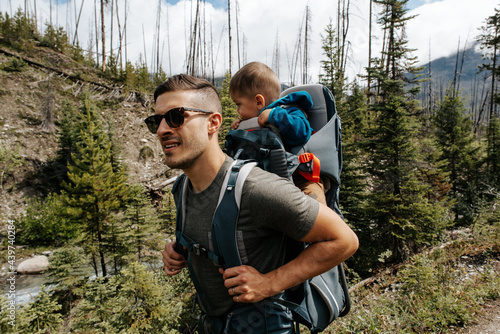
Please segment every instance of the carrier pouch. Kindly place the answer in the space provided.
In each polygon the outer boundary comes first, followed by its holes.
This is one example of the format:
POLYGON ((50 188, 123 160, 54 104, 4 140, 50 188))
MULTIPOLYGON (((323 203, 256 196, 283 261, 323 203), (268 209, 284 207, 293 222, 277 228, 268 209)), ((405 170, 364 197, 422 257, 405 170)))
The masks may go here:
MULTIPOLYGON (((350 310, 351 305, 343 265, 339 265, 324 273, 314 277, 300 284, 285 291, 282 298, 275 301, 285 306, 292 311, 295 320, 309 328, 312 333, 318 333, 322 331, 332 322, 337 318, 346 315, 350 310)), ((296 257, 307 245, 303 242, 288 238, 287 241, 287 250, 286 257, 287 261, 296 257)))
POLYGON ((286 151, 278 134, 269 128, 245 129, 230 130, 226 137, 225 148, 226 153, 235 159, 246 160, 255 160, 261 168, 285 178, 291 179, 293 173, 299 164, 298 157, 286 151))
POLYGON ((232 310, 225 315, 220 317, 211 317, 204 313, 200 318, 198 332, 201 334, 289 334, 294 332, 292 313, 285 306, 278 302, 279 296, 275 299, 266 299, 257 303, 247 304, 239 304, 232 310))

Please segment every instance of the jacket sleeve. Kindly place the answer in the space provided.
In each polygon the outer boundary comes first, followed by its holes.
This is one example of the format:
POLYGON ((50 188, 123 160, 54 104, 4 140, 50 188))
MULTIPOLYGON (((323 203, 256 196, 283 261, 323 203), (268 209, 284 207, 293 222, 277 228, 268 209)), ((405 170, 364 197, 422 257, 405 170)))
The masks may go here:
POLYGON ((304 114, 299 108, 292 106, 285 109, 279 106, 273 108, 269 115, 269 123, 276 127, 284 143, 291 146, 296 146, 301 145, 307 142, 311 136, 312 130, 309 123, 304 114))
POLYGON ((303 91, 294 92, 270 104, 267 108, 272 108, 268 119, 269 123, 276 127, 278 130, 284 143, 293 147, 294 146, 302 145, 308 141, 312 133, 312 129, 307 118, 302 110, 307 112, 312 108, 313 104, 311 97, 307 92, 303 91), (287 106, 284 108, 281 106, 287 106))

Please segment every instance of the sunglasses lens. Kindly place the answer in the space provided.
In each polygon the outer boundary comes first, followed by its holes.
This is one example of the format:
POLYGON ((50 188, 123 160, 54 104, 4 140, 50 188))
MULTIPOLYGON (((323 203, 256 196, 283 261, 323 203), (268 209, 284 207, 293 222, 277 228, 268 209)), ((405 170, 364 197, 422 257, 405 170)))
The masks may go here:
POLYGON ((165 115, 167 122, 170 127, 175 128, 180 127, 184 122, 184 110, 181 108, 176 108, 168 111, 166 115, 165 115))
MULTIPOLYGON (((185 109, 181 107, 179 108, 175 108, 168 111, 165 114, 161 115, 158 114, 150 116, 145 119, 145 122, 148 128, 151 133, 156 134, 163 118, 164 118, 170 128, 178 128, 184 124, 184 113, 185 109)), ((187 109, 193 112, 198 112, 207 114, 211 114, 212 112, 205 111, 196 109, 187 109)))
POLYGON ((147 126, 149 131, 154 134, 156 134, 158 128, 162 118, 162 115, 152 115, 145 119, 145 122, 147 126))

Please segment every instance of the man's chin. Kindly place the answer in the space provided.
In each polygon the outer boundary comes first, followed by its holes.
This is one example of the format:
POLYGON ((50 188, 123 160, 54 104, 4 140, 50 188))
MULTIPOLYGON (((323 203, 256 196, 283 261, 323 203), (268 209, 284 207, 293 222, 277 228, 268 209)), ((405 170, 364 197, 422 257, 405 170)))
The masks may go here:
POLYGON ((188 169, 193 163, 193 161, 189 160, 183 160, 173 159, 173 158, 166 155, 165 157, 166 159, 166 164, 169 168, 174 169, 183 169, 181 170, 188 169))

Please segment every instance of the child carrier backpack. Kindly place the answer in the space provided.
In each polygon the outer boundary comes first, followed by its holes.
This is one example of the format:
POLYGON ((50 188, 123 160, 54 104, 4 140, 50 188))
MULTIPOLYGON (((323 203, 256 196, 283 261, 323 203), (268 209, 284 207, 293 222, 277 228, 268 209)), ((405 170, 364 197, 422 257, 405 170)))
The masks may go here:
MULTIPOLYGON (((211 233, 213 250, 205 249, 182 233, 183 219, 185 215, 185 196, 188 183, 185 175, 181 176, 176 183, 173 190, 180 186, 179 200, 177 204, 177 217, 176 232, 177 244, 187 248, 188 267, 190 264, 189 255, 194 254, 209 258, 217 265, 227 268, 242 265, 237 243, 236 231, 242 188, 246 178, 255 165, 289 179, 298 167, 304 176, 312 179, 320 176, 328 182, 326 194, 327 204, 341 216, 338 200, 342 160, 340 124, 332 94, 327 88, 321 85, 309 85, 290 88, 283 92, 282 96, 296 90, 306 90, 312 96, 313 108, 307 112, 309 122, 315 131, 306 144, 286 150, 275 131, 253 125, 247 130, 242 129, 231 130, 227 137, 228 141, 226 148, 229 155, 234 154, 235 160, 227 172, 220 194, 213 220, 211 233)), ((298 328, 298 323, 306 325, 314 333, 321 332, 334 320, 347 314, 350 309, 350 300, 342 263, 335 268, 285 291, 282 298, 273 298, 276 302, 282 304, 292 311, 298 328)), ((287 261, 291 260, 307 247, 305 243, 288 238, 287 243, 287 261)), ((199 292, 197 278, 191 274, 195 286, 199 292)), ((202 304, 205 296, 198 294, 202 304)))
POLYGON ((324 85, 318 84, 291 87, 281 93, 281 107, 285 108, 289 107, 287 98, 291 93, 306 91, 310 96, 313 102, 311 110, 303 110, 313 130, 313 134, 305 144, 289 148, 284 146, 276 129, 259 127, 256 117, 241 122, 237 130, 230 130, 226 137, 225 150, 228 155, 236 159, 251 159, 256 161, 260 167, 265 170, 290 179, 295 170, 311 182, 318 182, 320 177, 325 181, 325 193, 327 205, 338 214, 342 216, 339 206, 339 197, 340 177, 342 166, 341 128, 340 118, 338 117, 332 93, 324 85))

